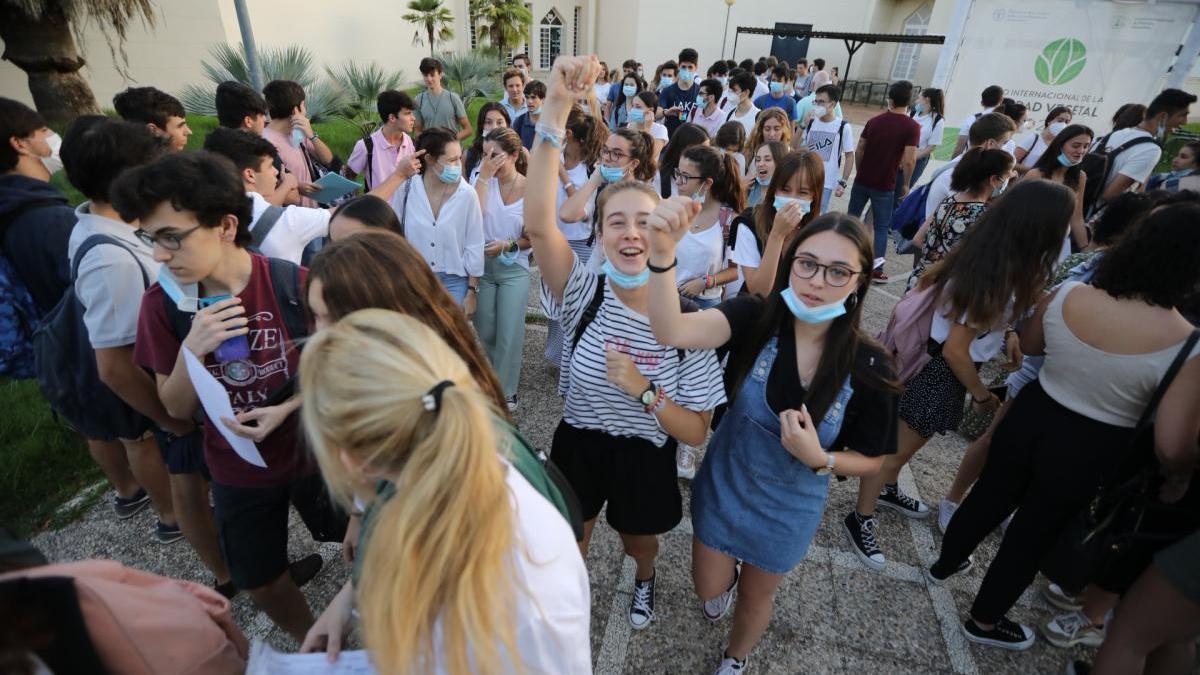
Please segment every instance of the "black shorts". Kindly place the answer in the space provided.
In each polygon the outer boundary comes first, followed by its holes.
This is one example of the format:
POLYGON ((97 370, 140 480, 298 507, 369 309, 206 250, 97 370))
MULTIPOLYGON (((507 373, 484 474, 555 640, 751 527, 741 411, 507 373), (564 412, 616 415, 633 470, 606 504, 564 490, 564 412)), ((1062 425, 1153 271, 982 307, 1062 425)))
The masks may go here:
POLYGON ((579 497, 585 522, 595 519, 607 501, 607 521, 619 533, 638 535, 662 534, 672 529, 682 520, 682 501, 677 480, 675 460, 676 441, 671 439, 661 448, 644 439, 616 437, 600 431, 579 429, 562 420, 554 433, 551 450, 551 460, 563 473, 579 497))
POLYGON ((347 528, 347 515, 333 503, 319 474, 312 474, 282 485, 259 487, 237 487, 213 483, 212 488, 221 554, 229 566, 234 583, 240 589, 256 589, 273 581, 286 571, 289 563, 287 553, 289 503, 294 506, 314 539, 321 542, 342 542, 347 528))
POLYGON ((203 444, 203 426, 198 426, 191 434, 181 437, 160 429, 156 425, 153 431, 169 474, 175 475, 194 474, 198 473, 203 476, 205 480, 211 481, 211 477, 204 459, 203 444))

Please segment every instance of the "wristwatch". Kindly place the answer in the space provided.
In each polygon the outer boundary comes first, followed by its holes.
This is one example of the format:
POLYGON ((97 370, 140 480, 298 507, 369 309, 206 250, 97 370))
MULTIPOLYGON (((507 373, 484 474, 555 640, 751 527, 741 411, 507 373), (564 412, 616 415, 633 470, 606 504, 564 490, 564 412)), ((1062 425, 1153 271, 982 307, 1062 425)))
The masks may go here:
POLYGON ((648 408, 654 404, 658 396, 658 387, 655 383, 651 381, 645 390, 640 394, 639 399, 644 408, 648 408))
POLYGON ((479 289, 479 285, 468 285, 468 291, 478 293, 479 289))
POLYGON ((307 139, 311 142, 316 140, 320 137, 318 132, 314 131, 314 133, 307 139))
POLYGON ((827 475, 832 473, 834 469, 836 461, 834 453, 830 452, 826 452, 826 462, 825 466, 813 470, 816 475, 827 475))
POLYGON ((845 188, 847 186, 848 182, 845 178, 842 178, 838 179, 837 184, 841 187, 845 188))

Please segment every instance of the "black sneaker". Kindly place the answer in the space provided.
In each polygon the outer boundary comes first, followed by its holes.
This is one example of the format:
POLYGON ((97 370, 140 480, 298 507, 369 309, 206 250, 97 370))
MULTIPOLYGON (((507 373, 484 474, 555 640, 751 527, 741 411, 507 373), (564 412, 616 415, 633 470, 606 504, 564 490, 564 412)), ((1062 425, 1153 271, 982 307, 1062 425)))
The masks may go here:
POLYGON ((1016 651, 1022 651, 1028 649, 1033 645, 1036 638, 1033 630, 1027 626, 1012 621, 1002 616, 991 630, 985 630, 978 626, 973 619, 967 619, 964 623, 964 633, 967 640, 980 644, 1016 651))
POLYGON ((112 503, 112 508, 118 519, 123 520, 127 519, 133 516, 150 504, 148 495, 143 488, 139 488, 137 492, 132 496, 128 498, 123 498, 119 496, 114 497, 112 503))
POLYGON ((887 485, 881 490, 878 500, 878 505, 887 508, 894 510, 909 518, 922 519, 928 516, 930 512, 928 505, 901 492, 896 484, 887 485))
POLYGON ((858 515, 855 511, 851 511, 844 520, 844 528, 853 550, 862 562, 869 568, 875 571, 880 571, 884 569, 886 562, 885 556, 877 544, 875 536, 876 522, 874 516, 863 517, 858 515))
POLYGON ((154 539, 157 543, 165 545, 173 543, 182 539, 183 535, 178 525, 167 525, 161 521, 157 521, 154 539))
POLYGON ((297 587, 301 587, 317 575, 323 565, 323 558, 318 554, 314 553, 291 563, 288 569, 289 575, 297 587))
POLYGON ((216 583, 214 580, 213 588, 224 597, 231 600, 239 593, 239 590, 234 582, 231 580, 222 584, 216 583))
POLYGON ((1088 662, 1080 660, 1074 660, 1072 661, 1068 661, 1065 670, 1066 675, 1090 675, 1091 671, 1091 664, 1088 662))
POLYGON ((654 592, 656 575, 644 581, 635 580, 635 584, 629 619, 631 626, 637 630, 642 630, 648 627, 655 618, 654 609, 654 592))
POLYGON ((925 570, 924 577, 931 583, 935 585, 940 585, 952 576, 969 571, 973 566, 973 558, 970 556, 959 565, 955 569, 946 574, 944 570, 938 569, 938 563, 925 570))

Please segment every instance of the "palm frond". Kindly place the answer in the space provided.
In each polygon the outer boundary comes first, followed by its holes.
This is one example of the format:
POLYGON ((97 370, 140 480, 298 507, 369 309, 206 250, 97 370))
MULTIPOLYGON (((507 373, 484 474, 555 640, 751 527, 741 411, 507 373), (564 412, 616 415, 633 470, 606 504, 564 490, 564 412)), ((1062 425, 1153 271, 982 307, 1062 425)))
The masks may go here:
POLYGON ((481 97, 490 98, 499 96, 501 88, 497 75, 503 68, 502 61, 492 56, 476 52, 456 53, 446 52, 441 57, 446 87, 458 94, 464 100, 464 105, 468 105, 472 99, 481 97))

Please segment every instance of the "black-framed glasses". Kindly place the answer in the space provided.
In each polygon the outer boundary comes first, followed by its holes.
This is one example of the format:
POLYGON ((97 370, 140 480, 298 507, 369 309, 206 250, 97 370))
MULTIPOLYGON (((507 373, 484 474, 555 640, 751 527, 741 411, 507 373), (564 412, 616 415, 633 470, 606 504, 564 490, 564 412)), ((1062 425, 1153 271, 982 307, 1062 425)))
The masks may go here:
POLYGON ((803 279, 813 279, 819 270, 824 270, 824 282, 833 287, 844 287, 857 275, 862 273, 841 264, 823 264, 809 257, 798 256, 793 259, 792 273, 803 279))
POLYGON ((630 156, 618 150, 613 150, 603 146, 600 151, 600 155, 602 160, 614 162, 621 162, 630 156))
POLYGON ((672 174, 672 178, 675 183, 686 183, 693 180, 703 180, 706 178, 702 176, 693 176, 678 169, 675 169, 672 174))
POLYGON ((152 247, 156 245, 170 251, 177 251, 181 248, 183 240, 203 225, 198 225, 180 232, 168 232, 160 234, 154 234, 140 228, 135 230, 134 235, 141 241, 147 245, 152 247))

